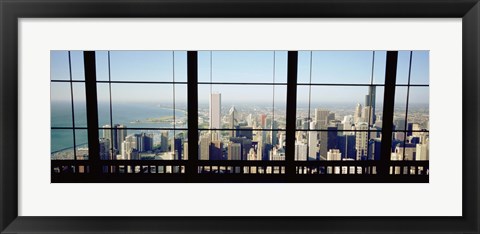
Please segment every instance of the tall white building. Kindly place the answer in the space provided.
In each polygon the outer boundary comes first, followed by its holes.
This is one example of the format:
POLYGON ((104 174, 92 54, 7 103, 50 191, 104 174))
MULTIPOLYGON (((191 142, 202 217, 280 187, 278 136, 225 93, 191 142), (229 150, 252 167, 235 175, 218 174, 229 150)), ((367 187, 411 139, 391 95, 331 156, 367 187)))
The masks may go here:
POLYGON ((221 94, 219 93, 212 93, 210 96, 210 105, 209 114, 210 112, 209 124, 211 129, 220 129, 221 127, 221 94))
POLYGON ((356 124, 363 121, 361 117, 362 117, 362 105, 359 103, 357 103, 357 104, 354 115, 354 123, 356 124))
POLYGON ((306 161, 307 159, 307 145, 302 143, 296 143, 295 146, 295 160, 298 161, 306 161))
POLYGON ((361 160, 362 155, 363 156, 367 156, 368 140, 368 131, 368 124, 364 122, 357 123, 356 130, 362 130, 356 132, 356 160, 361 160))
POLYGON ((429 147, 428 143, 424 144, 417 144, 416 147, 416 155, 415 160, 419 161, 422 160, 429 160, 429 147))

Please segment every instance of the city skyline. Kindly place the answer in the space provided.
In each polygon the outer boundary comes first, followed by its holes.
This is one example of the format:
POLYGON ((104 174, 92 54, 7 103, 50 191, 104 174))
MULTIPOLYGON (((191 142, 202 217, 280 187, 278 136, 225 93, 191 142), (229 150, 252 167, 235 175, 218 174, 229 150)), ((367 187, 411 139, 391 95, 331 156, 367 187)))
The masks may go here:
MULTIPOLYGON (((52 70, 51 104, 52 108, 52 160, 90 160, 91 156, 107 161, 190 161, 195 158, 194 162, 211 161, 247 161, 286 162, 289 156, 295 161, 342 161, 349 164, 353 161, 380 161, 386 157, 391 161, 429 161, 429 98, 428 51, 409 51, 391 52, 381 51, 301 51, 292 53, 283 51, 201 51, 187 54, 183 51, 100 51, 84 53, 95 61, 96 74, 82 80, 81 66, 71 64, 88 59, 75 52, 69 54, 68 81, 58 69, 62 56, 56 53, 52 70), (198 65, 197 82, 194 86, 187 82, 187 58, 190 62, 194 55, 198 65), (287 89, 291 91, 292 83, 287 84, 287 77, 296 77, 296 97, 287 97, 287 89), (197 87, 196 99, 198 108, 186 102, 193 99, 186 94, 192 91, 192 87, 197 87), (98 124, 87 123, 86 109, 97 116, 98 124), (396 84, 385 82, 394 72, 398 75, 396 84), (97 100, 87 100, 86 93, 96 91, 97 100), (388 69, 387 61, 398 63, 397 69, 388 69), (291 66, 296 66, 297 74, 286 73, 291 66), (292 100, 296 102, 296 109, 287 110, 292 100), (298 62, 293 65, 286 60, 297 58, 298 62), (98 129, 98 136, 91 133, 90 128, 98 129), (91 152, 92 145, 98 145, 98 151, 91 152), (384 127, 388 122, 393 128, 386 131, 384 127), (394 96, 384 91, 396 89, 394 96), (99 138, 92 144, 92 138, 99 138)), ((286 166, 246 167, 233 166, 217 167, 199 165, 197 173, 248 174, 284 174, 286 166)), ((376 167, 342 167, 295 166, 296 174, 376 174, 376 167)), ((148 173, 187 173, 186 166, 176 166, 148 168, 124 165, 102 166, 101 173, 148 173)), ((428 174, 428 167, 421 166, 407 173, 428 174)), ((404 168, 391 167, 389 174, 401 174, 404 168)))

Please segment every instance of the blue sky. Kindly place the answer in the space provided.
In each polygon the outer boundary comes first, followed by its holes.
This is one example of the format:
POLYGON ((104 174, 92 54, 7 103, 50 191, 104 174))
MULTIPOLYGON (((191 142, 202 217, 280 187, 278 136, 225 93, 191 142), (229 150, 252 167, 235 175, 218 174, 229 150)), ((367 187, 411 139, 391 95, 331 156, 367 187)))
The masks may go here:
MULTIPOLYGON (((383 84, 384 80, 386 51, 375 51, 375 59, 373 60, 374 51, 299 51, 298 83, 309 83, 346 84, 370 84, 372 75, 372 60, 374 67, 373 84, 383 84)), ((199 82, 214 82, 287 83, 287 51, 199 51, 199 82)), ((110 55, 110 69, 112 81, 162 81, 169 82, 174 81, 186 82, 186 51, 112 51, 110 55)), ((145 85, 137 85, 113 84, 112 89, 112 97, 114 102, 154 102, 159 103, 172 102, 173 86, 169 84, 145 85)), ((212 85, 211 90, 222 93, 222 102, 229 103, 249 103, 254 102, 273 103, 273 86, 250 86, 246 89, 233 85, 212 85)), ((324 86, 312 88, 312 102, 358 102, 363 103, 367 88, 361 87, 324 86)), ((411 84, 429 84, 429 51, 414 51, 412 59, 411 84)), ((51 51, 51 78, 55 80, 69 80, 68 55, 66 51, 51 51)), ((400 51, 398 63, 397 84, 406 84, 408 80, 409 61, 410 51, 400 51)), ((96 57, 97 67, 97 80, 108 81, 108 59, 106 51, 97 51, 96 57)), ((72 79, 77 80, 83 80, 83 51, 71 51, 72 65, 72 79)), ((52 84, 52 91, 51 96, 53 101, 69 99, 69 89, 64 89, 62 85, 52 84)), ((428 92, 419 91, 424 89, 419 89, 411 94, 411 102, 428 103, 428 92)), ((185 103, 187 95, 186 85, 175 85, 175 93, 176 101, 185 103)), ((199 84, 199 103, 207 103, 210 86, 199 84)), ((286 98, 286 86, 280 86, 275 87, 275 102, 282 103, 286 98)), ((108 100, 108 84, 98 84, 100 102, 108 100)), ((298 101, 302 102, 309 99, 304 87, 298 87, 298 101)), ((78 87, 74 91, 75 98, 80 98, 82 87, 78 87)), ((398 95, 398 99, 407 99, 398 95)))

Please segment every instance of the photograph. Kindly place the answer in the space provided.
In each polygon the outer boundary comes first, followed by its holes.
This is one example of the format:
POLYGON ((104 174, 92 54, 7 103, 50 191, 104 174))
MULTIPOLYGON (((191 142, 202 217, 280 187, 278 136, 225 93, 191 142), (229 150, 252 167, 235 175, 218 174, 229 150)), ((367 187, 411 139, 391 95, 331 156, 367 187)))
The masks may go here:
POLYGON ((51 165, 51 182, 58 182, 216 182, 313 182, 317 183, 342 182, 354 183, 375 182, 429 183, 429 51, 419 50, 383 51, 371 50, 299 51, 265 50, 157 51, 105 50, 89 51, 67 50, 51 50, 50 55, 51 165))

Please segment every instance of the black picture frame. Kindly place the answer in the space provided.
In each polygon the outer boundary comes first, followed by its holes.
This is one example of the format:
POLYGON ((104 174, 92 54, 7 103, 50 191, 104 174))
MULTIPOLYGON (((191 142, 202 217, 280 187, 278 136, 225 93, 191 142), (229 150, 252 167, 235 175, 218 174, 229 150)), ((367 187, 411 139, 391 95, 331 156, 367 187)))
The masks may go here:
POLYGON ((168 233, 183 233, 192 232, 205 233, 218 232, 261 233, 310 232, 319 233, 342 232, 381 232, 392 233, 397 232, 424 233, 428 232, 479 233, 479 185, 478 137, 479 101, 479 39, 480 6, 477 0, 417 0, 411 1, 385 0, 354 1, 350 0, 261 0, 257 1, 217 0, 147 0, 138 2, 133 0, 114 1, 68 0, 61 1, 53 0, 0 0, 1 29, 0 86, 0 210, 0 233, 7 233, 168 233), (18 216, 18 164, 17 160, 18 132, 18 18, 37 18, 77 17, 99 18, 144 17, 274 17, 325 17, 422 18, 462 18, 463 79, 462 84, 463 111, 462 115, 463 163, 462 206, 463 216, 459 217, 30 217, 18 216))

